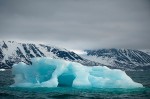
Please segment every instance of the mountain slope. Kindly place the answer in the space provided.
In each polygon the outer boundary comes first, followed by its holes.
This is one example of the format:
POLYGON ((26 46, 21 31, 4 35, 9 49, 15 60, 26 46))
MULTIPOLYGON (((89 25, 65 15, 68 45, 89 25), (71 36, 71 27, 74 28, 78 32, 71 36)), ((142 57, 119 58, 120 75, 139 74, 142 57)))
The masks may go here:
POLYGON ((91 50, 85 50, 86 53, 88 53, 81 56, 87 59, 89 59, 93 61, 101 63, 108 66, 112 68, 117 68, 125 70, 129 69, 130 70, 136 70, 143 69, 141 70, 149 69, 150 67, 150 55, 149 55, 146 53, 138 50, 126 49, 117 49, 113 48, 111 49, 107 49, 91 50))
POLYGON ((3 41, 1 42, 0 43, 0 68, 11 68, 12 65, 16 63, 21 62, 21 61, 27 64, 31 64, 31 63, 30 59, 36 57, 49 57, 57 59, 62 59, 71 61, 78 62, 84 65, 96 65, 100 64, 83 58, 73 52, 67 50, 63 48, 53 47, 54 46, 49 46, 42 44, 33 44, 19 43, 12 41, 3 41))
POLYGON ((111 49, 107 49, 91 50, 85 50, 84 53, 85 54, 79 55, 71 51, 65 50, 67 49, 41 44, 37 44, 23 43, 19 43, 12 41, 3 41, 1 42, 0 43, 0 68, 11 68, 13 64, 20 62, 23 62, 27 64, 32 64, 30 60, 31 58, 38 57, 50 57, 56 59, 62 59, 75 62, 78 62, 84 65, 91 66, 101 65, 105 65, 111 68, 116 68, 124 70, 146 70, 150 69, 150 55, 147 53, 150 51, 146 50, 141 50, 123 49, 114 49, 116 48, 111 49))
POLYGON ((147 49, 143 50, 139 50, 141 51, 149 55, 150 55, 150 49, 147 49))

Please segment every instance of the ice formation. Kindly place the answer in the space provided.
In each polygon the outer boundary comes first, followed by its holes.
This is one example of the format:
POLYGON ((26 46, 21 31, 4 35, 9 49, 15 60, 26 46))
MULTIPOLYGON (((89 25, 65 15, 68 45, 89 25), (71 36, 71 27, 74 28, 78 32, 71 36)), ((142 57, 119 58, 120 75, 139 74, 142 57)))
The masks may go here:
POLYGON ((5 71, 5 69, 0 69, 0 71, 5 71))
POLYGON ((94 66, 90 67, 88 66, 84 66, 78 63, 66 61, 64 60, 55 59, 47 58, 34 58, 30 61, 32 61, 32 65, 26 65, 25 63, 21 62, 19 64, 15 64, 12 69, 12 73, 16 76, 14 77, 15 83, 10 86, 17 87, 57 87, 62 86, 73 87, 90 88, 88 87, 103 88, 134 88, 143 87, 143 85, 139 83, 134 82, 125 72, 117 69, 109 69, 108 67, 102 66, 94 66))

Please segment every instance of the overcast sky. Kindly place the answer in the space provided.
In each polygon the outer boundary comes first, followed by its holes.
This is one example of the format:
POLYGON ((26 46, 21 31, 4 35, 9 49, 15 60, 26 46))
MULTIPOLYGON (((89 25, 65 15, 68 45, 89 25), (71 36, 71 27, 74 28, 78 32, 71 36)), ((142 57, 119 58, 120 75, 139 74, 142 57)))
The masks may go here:
POLYGON ((0 0, 0 40, 13 40, 21 42, 29 42, 44 43, 66 48, 71 49, 81 49, 104 48, 121 48, 146 49, 150 48, 150 0, 0 0))

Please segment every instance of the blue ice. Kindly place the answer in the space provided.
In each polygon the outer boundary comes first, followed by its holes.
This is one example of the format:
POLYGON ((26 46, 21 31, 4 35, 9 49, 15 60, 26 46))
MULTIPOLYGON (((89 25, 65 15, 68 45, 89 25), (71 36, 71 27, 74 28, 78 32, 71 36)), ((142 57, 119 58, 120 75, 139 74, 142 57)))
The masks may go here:
POLYGON ((74 62, 67 61, 58 59, 53 59, 46 57, 44 58, 34 58, 30 61, 32 61, 32 65, 28 65, 22 62, 21 62, 17 64, 13 65, 12 72, 15 77, 14 76, 15 83, 12 85, 10 86, 15 87, 66 87, 73 87, 88 88, 92 87, 99 88, 136 88, 143 87, 143 85, 139 83, 133 81, 124 71, 117 69, 109 69, 108 67, 102 66, 84 66, 78 63, 74 62))

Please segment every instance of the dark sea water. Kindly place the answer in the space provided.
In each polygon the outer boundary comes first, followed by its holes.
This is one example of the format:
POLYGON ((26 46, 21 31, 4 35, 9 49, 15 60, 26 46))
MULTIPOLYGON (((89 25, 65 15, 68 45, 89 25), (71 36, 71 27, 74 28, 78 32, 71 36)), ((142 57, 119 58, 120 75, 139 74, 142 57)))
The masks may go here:
POLYGON ((82 89, 67 87, 48 88, 20 88, 8 87, 15 82, 13 80, 13 75, 11 75, 11 70, 6 70, 8 71, 0 71, 0 99, 111 99, 109 98, 118 99, 150 99, 150 71, 135 71, 125 72, 135 81, 141 83, 144 85, 144 88, 128 89, 119 89, 115 88, 107 89, 109 88, 101 89, 94 88, 88 89, 82 89))

